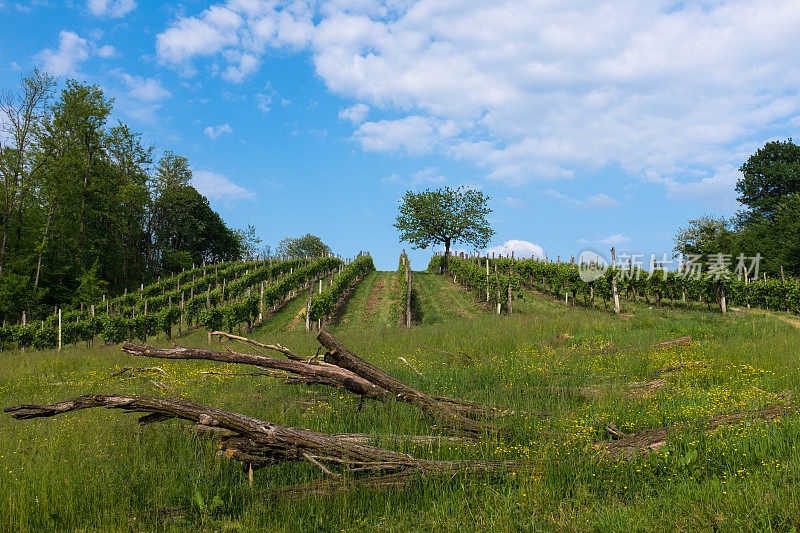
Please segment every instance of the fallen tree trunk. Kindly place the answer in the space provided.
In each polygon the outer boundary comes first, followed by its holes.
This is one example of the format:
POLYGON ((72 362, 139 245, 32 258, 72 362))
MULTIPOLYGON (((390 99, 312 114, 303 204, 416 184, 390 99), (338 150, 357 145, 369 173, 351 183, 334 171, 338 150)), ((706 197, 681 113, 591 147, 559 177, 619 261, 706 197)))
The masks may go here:
POLYGON ((324 356, 324 361, 350 371, 377 386, 392 393, 396 400, 410 403, 435 419, 443 427, 473 433, 480 433, 490 431, 497 431, 501 429, 468 417, 485 417, 500 410, 491 406, 469 401, 431 395, 413 388, 357 356, 351 352, 326 330, 322 329, 316 339, 328 350, 324 356))
MULTIPOLYGON (((665 445, 668 437, 688 428, 689 424, 676 424, 676 425, 645 429, 629 435, 625 435, 617 440, 595 444, 596 448, 607 451, 611 455, 619 457, 630 457, 650 451, 654 451, 665 445)), ((796 405, 776 405, 762 409, 738 411, 716 415, 705 422, 705 432, 707 433, 721 426, 740 423, 744 421, 755 420, 769 421, 797 411, 800 407, 796 405)))
MULTIPOLYGON (((317 337, 319 341, 328 351, 322 361, 311 357, 305 363, 297 360, 303 358, 283 346, 263 344, 241 337, 230 337, 260 347, 279 351, 293 360, 286 360, 235 352, 218 352, 209 350, 179 347, 164 349, 126 342, 122 346, 122 350, 133 355, 173 359, 202 359, 233 363, 247 364, 290 373, 285 375, 273 375, 273 377, 284 377, 288 383, 299 383, 329 385, 368 398, 383 401, 395 400, 411 403, 436 420, 440 428, 470 433, 496 432, 501 430, 477 419, 489 419, 514 412, 507 409, 462 399, 433 395, 414 389, 356 356, 331 335, 324 328, 317 337), (341 358, 337 358, 337 354, 346 354, 341 358)), ((526 413, 541 417, 547 413, 526 413)))
MULTIPOLYGON (((532 463, 525 461, 436 461, 419 459, 407 454, 366 444, 364 435, 332 435, 285 427, 243 415, 184 400, 130 395, 85 395, 63 402, 46 405, 23 404, 4 409, 16 419, 28 419, 52 416, 88 408, 101 407, 147 414, 139 419, 141 425, 177 418, 187 420, 209 428, 228 430, 232 434, 220 436, 220 446, 226 456, 258 467, 285 461, 306 461, 318 467, 327 475, 337 477, 340 472, 356 473, 399 473, 411 480, 415 474, 440 475, 460 473, 487 473, 531 469, 532 463)), ((424 437, 413 436, 408 438, 413 442, 424 437)), ((403 439, 398 436, 392 436, 399 441, 403 439)))
POLYGON ((235 352, 218 352, 209 350, 179 347, 168 349, 157 348, 133 343, 126 342, 121 346, 124 352, 137 356, 171 359, 198 359, 245 364, 287 372, 297 376, 286 376, 301 383, 327 385, 346 390, 358 395, 383 401, 389 399, 391 395, 385 390, 351 372, 333 365, 313 364, 235 352))

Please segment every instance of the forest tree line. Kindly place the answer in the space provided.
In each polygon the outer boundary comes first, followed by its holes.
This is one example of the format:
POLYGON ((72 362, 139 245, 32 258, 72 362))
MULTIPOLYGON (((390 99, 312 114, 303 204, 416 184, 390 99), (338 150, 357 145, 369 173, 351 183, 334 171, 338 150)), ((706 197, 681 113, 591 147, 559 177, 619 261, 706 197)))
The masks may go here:
POLYGON ((679 229, 675 238, 675 252, 700 256, 705 262, 711 254, 725 254, 734 259, 741 254, 750 257, 760 254, 761 258, 759 270, 769 276, 780 277, 787 274, 800 277, 800 147, 790 138, 784 141, 770 141, 747 159, 739 169, 742 174, 736 185, 737 199, 743 207, 732 217, 716 217, 707 215, 689 222, 688 226, 679 229))
POLYGON ((201 263, 234 260, 253 253, 257 240, 252 227, 242 231, 232 230, 210 206, 208 200, 190 184, 192 173, 188 160, 168 150, 155 162, 154 147, 143 144, 142 135, 121 122, 110 124, 114 102, 99 87, 68 80, 59 92, 55 78, 37 70, 21 77, 19 87, 4 92, 0 98, 0 173, 2 177, 2 206, 0 214, 0 320, 18 321, 25 310, 30 318, 52 312, 54 305, 86 303, 100 291, 116 295, 159 276, 201 263))

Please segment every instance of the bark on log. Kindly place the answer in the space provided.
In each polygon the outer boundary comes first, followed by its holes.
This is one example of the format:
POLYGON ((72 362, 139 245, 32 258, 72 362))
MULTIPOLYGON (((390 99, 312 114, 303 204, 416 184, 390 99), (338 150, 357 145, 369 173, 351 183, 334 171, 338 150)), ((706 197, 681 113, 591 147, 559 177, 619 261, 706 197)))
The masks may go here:
POLYGON ((656 344, 657 347, 686 346, 691 346, 693 340, 691 335, 687 335, 681 337, 661 342, 656 344))
POLYGON ((391 395, 385 390, 349 371, 332 365, 310 364, 292 360, 287 360, 234 352, 219 352, 208 350, 178 347, 163 349, 126 342, 122 346, 122 350, 133 355, 169 359, 201 359, 232 363, 247 364, 260 367, 283 371, 298 375, 303 383, 328 385, 370 398, 385 401, 389 399, 391 395))
POLYGON ((17 405, 3 410, 16 419, 47 417, 93 407, 102 407, 146 414, 138 420, 141 425, 177 418, 187 420, 200 426, 228 430, 233 434, 220 436, 221 448, 227 457, 248 463, 256 467, 284 461, 307 461, 328 473, 333 468, 352 473, 387 473, 454 474, 459 472, 486 473, 531 468, 531 463, 524 461, 437 461, 418 459, 408 454, 364 444, 362 435, 352 436, 332 435, 285 427, 243 415, 184 400, 130 395, 85 395, 63 402, 47 405, 17 405))
POLYGON ((392 394, 396 400, 409 403, 419 408, 425 413, 433 417, 442 427, 466 432, 479 433, 499 430, 499 428, 466 417, 469 416, 484 416, 496 410, 493 407, 463 400, 433 396, 411 387, 352 353, 324 328, 317 336, 317 340, 328 350, 323 358, 327 362, 348 370, 392 394))
MULTIPOLYGON (((677 424, 672 426, 644 429, 636 433, 631 434, 617 440, 596 444, 596 448, 606 450, 610 455, 628 458, 643 453, 656 450, 665 445, 668 437, 688 428, 690 424, 677 424)), ((705 434, 721 426, 735 424, 750 420, 758 420, 771 421, 798 410, 800 406, 794 405, 777 405, 761 409, 753 410, 746 410, 720 414, 708 419, 705 424, 705 434)))

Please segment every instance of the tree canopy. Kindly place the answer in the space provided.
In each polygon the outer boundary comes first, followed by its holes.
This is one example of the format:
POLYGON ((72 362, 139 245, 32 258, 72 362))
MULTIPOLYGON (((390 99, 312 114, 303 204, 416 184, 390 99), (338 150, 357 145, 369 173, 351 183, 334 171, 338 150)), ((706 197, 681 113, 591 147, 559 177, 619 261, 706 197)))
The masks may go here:
POLYGON ((744 207, 733 219, 706 217, 689 221, 689 227, 679 229, 675 239, 675 251, 685 253, 697 253, 705 257, 711 253, 722 253, 737 256, 741 254, 751 257, 761 254, 760 271, 779 276, 781 269, 800 276, 800 147, 789 138, 785 141, 770 141, 748 158, 740 169, 742 176, 735 185, 739 201, 744 207))
POLYGON ((446 266, 449 257, 451 245, 457 243, 467 244, 477 248, 484 248, 494 234, 486 217, 493 211, 488 206, 489 197, 480 191, 461 187, 453 189, 446 186, 433 190, 427 189, 421 192, 406 191, 401 203, 394 227, 400 232, 400 240, 409 242, 413 248, 425 249, 430 245, 443 244, 445 248, 446 266))
POLYGON ((285 238, 278 244, 277 251, 278 255, 286 256, 301 257, 307 256, 312 257, 318 257, 332 253, 330 247, 326 244, 317 236, 311 234, 307 234, 297 238, 285 238))
POLYGON ((781 204, 789 197, 800 192, 800 147, 790 139, 783 141, 774 141, 768 142, 745 162, 740 169, 743 175, 737 182, 736 190, 740 195, 737 200, 748 208, 743 214, 746 219, 753 220, 761 218, 774 219, 781 204))
POLYGON ((21 77, 18 89, 0 93, 0 239, 0 320, 18 321, 23 310, 30 319, 52 312, 52 306, 70 302, 83 303, 96 297, 98 291, 120 293, 167 272, 207 260, 240 258, 240 239, 209 206, 208 200, 190 186, 191 168, 187 159, 167 150, 157 163, 153 164, 153 147, 142 144, 142 136, 123 123, 109 124, 114 102, 98 86, 66 80, 59 91, 55 78, 36 70, 21 77))

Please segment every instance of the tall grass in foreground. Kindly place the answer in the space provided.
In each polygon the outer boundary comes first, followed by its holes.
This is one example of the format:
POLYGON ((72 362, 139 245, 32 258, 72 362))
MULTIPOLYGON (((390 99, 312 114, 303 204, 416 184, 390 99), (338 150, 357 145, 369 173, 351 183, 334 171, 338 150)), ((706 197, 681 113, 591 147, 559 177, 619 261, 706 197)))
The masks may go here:
MULTIPOLYGON (((275 531, 553 530, 789 529, 800 526, 800 454, 800 420, 792 416, 775 423, 752 422, 704 433, 698 424, 712 414, 788 401, 774 394, 787 389, 800 394, 800 330, 770 317, 744 313, 721 314, 637 307, 627 320, 594 310, 571 308, 528 295, 516 303, 514 317, 481 316, 406 329, 365 330, 341 324, 334 333, 356 353, 421 389, 514 408, 519 413, 507 418, 513 435, 504 442, 487 436, 476 444, 408 447, 406 451, 427 459, 525 458, 537 465, 533 474, 421 481, 404 491, 356 490, 334 496, 287 500, 278 494, 281 486, 320 478, 319 472, 306 464, 284 464, 256 471, 252 487, 241 465, 217 455, 214 440, 198 436, 178 421, 138 427, 135 415, 91 409, 55 418, 19 421, 0 415, 0 531, 119 531, 142 530, 275 531), (592 443, 608 438, 598 417, 627 432, 683 422, 688 426, 656 452, 627 462, 595 452, 592 443), (624 393, 625 383, 658 378, 658 368, 681 361, 709 364, 667 376, 668 386, 635 399, 624 393), (655 342, 692 333, 696 344, 685 348, 655 349, 655 342), (538 419, 522 411, 550 410, 552 416, 538 419), (425 376, 419 376, 398 360, 403 356, 425 376), (567 341, 552 339, 563 332, 571 336, 567 341)), ((0 405, 58 401, 82 394, 119 392, 182 397, 286 425, 327 432, 375 433, 376 444, 388 446, 380 434, 431 434, 431 422, 408 405, 367 402, 359 412, 357 398, 328 388, 288 386, 272 378, 212 376, 203 370, 242 371, 236 366, 194 361, 147 360, 123 354, 116 347, 99 347, 58 352, 4 353, 0 367, 0 405), (162 367, 169 376, 107 377, 122 366, 162 367)), ((288 332, 256 331, 251 335, 310 354, 316 351, 316 341, 300 328, 288 332)), ((207 346, 204 333, 182 341, 186 345, 207 346)))

